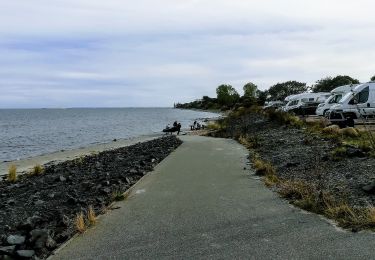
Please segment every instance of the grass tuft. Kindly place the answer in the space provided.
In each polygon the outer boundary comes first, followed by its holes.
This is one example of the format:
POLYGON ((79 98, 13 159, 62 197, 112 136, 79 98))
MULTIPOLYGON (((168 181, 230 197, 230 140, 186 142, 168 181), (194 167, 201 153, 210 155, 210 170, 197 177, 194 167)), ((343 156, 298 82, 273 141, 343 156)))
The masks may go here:
POLYGON ((75 224, 76 230, 80 233, 81 233, 85 232, 87 228, 86 225, 84 218, 84 216, 83 212, 81 212, 77 214, 75 220, 75 224))
POLYGON ((17 169, 16 165, 12 164, 11 164, 8 169, 8 175, 7 177, 8 181, 13 183, 17 181, 18 178, 17 173, 17 169))
POLYGON ((355 128, 351 127, 347 127, 347 128, 340 129, 339 132, 341 134, 344 136, 349 137, 353 137, 353 138, 361 136, 360 135, 360 134, 355 128))
POLYGON ((125 195, 124 194, 124 193, 119 190, 115 190, 112 194, 111 199, 112 197, 112 201, 122 201, 126 199, 125 195))
POLYGON ((43 167, 39 164, 35 165, 30 173, 30 175, 41 175, 44 171, 43 167))
POLYGON ((272 165, 268 162, 262 160, 258 158, 254 158, 253 163, 257 175, 261 176, 276 175, 276 171, 272 165))
POLYGON ((92 206, 89 206, 87 214, 87 218, 89 222, 89 223, 91 226, 96 224, 97 223, 97 219, 94 209, 93 210, 92 206))

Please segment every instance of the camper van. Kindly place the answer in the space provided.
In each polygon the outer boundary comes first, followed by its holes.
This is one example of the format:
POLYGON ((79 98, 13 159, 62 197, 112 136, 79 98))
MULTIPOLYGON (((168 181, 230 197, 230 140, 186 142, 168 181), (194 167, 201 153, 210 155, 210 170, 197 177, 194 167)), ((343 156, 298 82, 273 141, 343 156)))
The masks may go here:
POLYGON ((263 107, 264 110, 272 109, 276 109, 282 107, 285 103, 282 101, 268 101, 270 102, 265 102, 265 105, 263 107))
POLYGON ((375 118, 375 82, 368 82, 357 86, 349 92, 345 94, 339 102, 339 103, 331 107, 329 111, 329 119, 332 123, 336 123, 342 126, 354 126, 354 119, 363 118, 375 118))
POLYGON ((289 96, 285 98, 285 101, 287 101, 287 103, 282 109, 283 111, 288 112, 293 112, 297 114, 306 115, 315 114, 316 109, 319 104, 325 102, 325 100, 331 96, 331 93, 327 92, 321 92, 319 93, 303 93, 289 96))
POLYGON ((360 84, 350 84, 348 85, 340 86, 336 88, 331 91, 331 96, 323 103, 319 104, 317 108, 315 113, 319 116, 323 116, 327 117, 328 115, 327 113, 332 106, 338 103, 345 94, 349 92, 353 89, 360 84))

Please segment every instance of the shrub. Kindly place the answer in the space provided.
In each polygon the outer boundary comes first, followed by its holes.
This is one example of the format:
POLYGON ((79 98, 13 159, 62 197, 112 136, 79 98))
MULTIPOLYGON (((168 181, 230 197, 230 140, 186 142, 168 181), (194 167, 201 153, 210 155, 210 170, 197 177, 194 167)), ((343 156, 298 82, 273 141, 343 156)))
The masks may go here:
POLYGON ((12 164, 11 164, 8 169, 8 174, 7 178, 9 182, 16 182, 18 178, 17 173, 17 169, 16 165, 12 164))

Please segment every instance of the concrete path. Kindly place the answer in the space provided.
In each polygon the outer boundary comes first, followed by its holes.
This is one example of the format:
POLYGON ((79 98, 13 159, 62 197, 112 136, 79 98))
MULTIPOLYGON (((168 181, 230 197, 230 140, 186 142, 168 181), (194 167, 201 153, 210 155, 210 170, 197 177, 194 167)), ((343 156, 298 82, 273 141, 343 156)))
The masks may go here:
POLYGON ((355 234, 339 230, 315 214, 308 214, 292 207, 264 186, 262 182, 244 168, 246 161, 247 150, 232 140, 207 138, 194 136, 186 136, 181 139, 185 142, 158 166, 155 171, 136 185, 131 195, 126 201, 118 203, 119 209, 111 211, 101 218, 98 225, 73 240, 56 254, 52 259, 375 259, 375 236, 369 232, 355 234))

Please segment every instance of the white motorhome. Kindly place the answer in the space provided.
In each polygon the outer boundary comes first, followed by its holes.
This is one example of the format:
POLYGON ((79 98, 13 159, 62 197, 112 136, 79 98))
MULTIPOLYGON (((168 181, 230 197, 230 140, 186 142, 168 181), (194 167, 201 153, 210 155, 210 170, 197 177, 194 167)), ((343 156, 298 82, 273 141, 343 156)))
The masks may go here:
POLYGON ((331 96, 323 103, 319 104, 316 110, 316 115, 321 116, 328 116, 327 113, 332 106, 338 103, 345 94, 351 91, 355 87, 360 84, 351 84, 347 85, 339 86, 331 91, 331 96))
POLYGON ((303 93, 289 96, 284 99, 288 103, 281 109, 286 112, 294 111, 302 109, 306 109, 311 110, 311 108, 314 108, 314 112, 315 112, 316 106, 321 103, 326 102, 324 101, 332 95, 328 92, 321 92, 317 93, 303 93))
POLYGON ((363 118, 371 118, 375 117, 375 82, 368 82, 357 86, 349 92, 345 94, 339 102, 339 103, 331 107, 329 111, 329 118, 332 123, 337 123, 342 126, 354 126, 354 119, 363 118))

